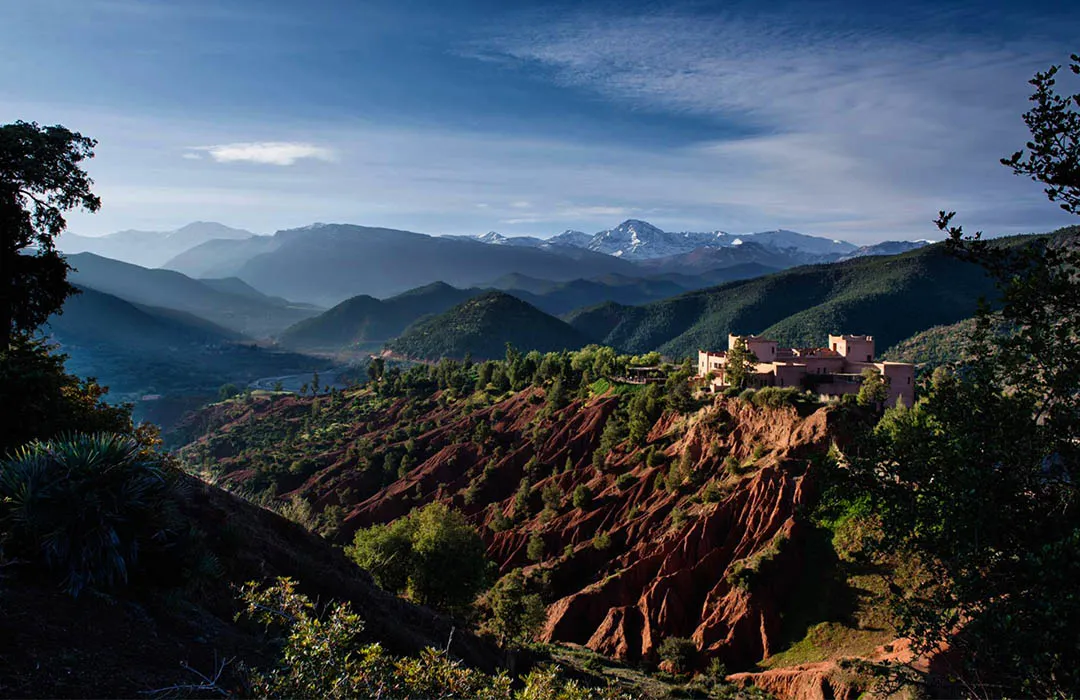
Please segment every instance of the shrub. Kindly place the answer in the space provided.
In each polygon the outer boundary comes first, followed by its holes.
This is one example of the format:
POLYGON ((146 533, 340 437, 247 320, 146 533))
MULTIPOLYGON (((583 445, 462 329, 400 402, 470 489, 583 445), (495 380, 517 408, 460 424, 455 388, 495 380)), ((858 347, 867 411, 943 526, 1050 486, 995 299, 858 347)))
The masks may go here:
POLYGON ((753 403, 759 407, 777 408, 789 405, 795 405, 800 396, 799 389, 792 387, 785 388, 775 387, 764 387, 756 392, 752 398, 753 403))
POLYGON ((412 512, 407 516, 387 525, 376 526, 358 531, 352 545, 346 549, 347 554, 360 566, 370 571, 380 586, 395 592, 405 591, 415 602, 453 613, 465 611, 486 583, 487 564, 484 545, 479 535, 464 519, 462 515, 441 503, 435 502, 412 512))
POLYGON ((505 531, 511 528, 513 524, 512 520, 501 511, 497 511, 489 524, 489 529, 496 533, 505 531))
POLYGON ((606 550, 611 547, 612 541, 610 535, 607 533, 599 533, 592 539, 592 546, 596 549, 601 551, 606 550))
POLYGON ((682 672, 689 668, 697 652, 696 645, 689 639, 682 637, 668 637, 663 640, 657 650, 661 659, 670 663, 676 672, 682 672))
POLYGON ((9 551, 44 563, 48 569, 62 578, 65 589, 75 597, 87 587, 107 589, 126 583, 144 554, 166 550, 175 540, 180 522, 176 510, 176 473, 166 465, 162 456, 149 451, 130 437, 104 433, 91 435, 74 435, 56 441, 31 443, 0 464, 0 521, 10 535, 9 551))
POLYGON ((752 402, 756 393, 754 389, 748 388, 741 392, 738 396, 739 400, 747 402, 752 402))
POLYGON ((426 649, 417 657, 392 657, 378 644, 362 644, 364 624, 347 603, 332 604, 321 617, 310 600, 295 592, 295 582, 279 578, 275 585, 261 590, 253 582, 244 586, 241 595, 247 617, 282 631, 284 637, 280 661, 271 669, 253 672, 251 680, 253 694, 258 697, 312 697, 335 698, 364 697, 468 697, 511 698, 510 679, 504 675, 493 677, 463 666, 434 649, 426 649))
POLYGON ((672 529, 679 529, 689 518, 686 512, 680 507, 674 507, 670 513, 670 521, 672 529))
POLYGON ((709 482, 704 489, 702 493, 702 499, 707 503, 716 503, 723 499, 723 492, 715 482, 709 482))
POLYGON ((636 483, 637 478, 632 475, 627 473, 619 476, 616 481, 616 487, 622 491, 626 491, 636 483))
POLYGON ((528 540, 526 550, 527 557, 532 561, 539 562, 543 560, 545 553, 545 544, 542 536, 538 533, 533 533, 528 540))
POLYGON ((561 488, 556 483, 550 483, 541 490, 541 499, 545 506, 553 511, 557 511, 561 508, 565 495, 561 488))
POLYGON ((496 583, 487 595, 487 602, 491 615, 490 626, 499 638, 501 644, 505 646, 511 642, 530 642, 545 624, 547 613, 540 596, 527 590, 521 569, 515 569, 496 583))
POLYGON ((592 494, 589 488, 584 485, 580 485, 574 489, 572 500, 574 507, 583 510, 589 508, 592 502, 592 494))

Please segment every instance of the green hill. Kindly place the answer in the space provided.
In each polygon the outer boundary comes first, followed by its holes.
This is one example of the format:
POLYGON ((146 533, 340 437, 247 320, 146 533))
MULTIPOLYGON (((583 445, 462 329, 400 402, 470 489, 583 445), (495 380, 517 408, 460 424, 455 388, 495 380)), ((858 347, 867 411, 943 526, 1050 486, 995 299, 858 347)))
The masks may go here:
POLYGON ((503 357, 507 342, 523 351, 537 350, 542 352, 579 348, 593 341, 590 337, 558 319, 509 294, 493 290, 466 300, 443 314, 421 320, 406 330, 404 334, 388 345, 389 349, 404 356, 420 359, 461 358, 468 354, 477 359, 503 357))
MULTIPOLYGON (((574 312, 565 317, 572 326, 624 351, 637 353, 657 349, 672 356, 686 356, 701 348, 726 348, 728 333, 763 333, 791 346, 820 344, 831 331, 874 335, 880 352, 924 329, 972 317, 980 296, 993 297, 995 287, 980 268, 950 256, 940 244, 899 255, 884 257, 866 257, 835 264, 807 266, 749 280, 733 282, 633 308, 610 303, 574 312)), ((995 245, 1015 245, 1031 238, 1016 237, 996 240, 995 245)))
POLYGON ((284 347, 315 349, 340 349, 363 343, 383 343, 398 336, 411 324, 426 315, 438 314, 476 294, 477 290, 460 290, 441 282, 436 282, 384 300, 365 295, 353 297, 333 307, 320 315, 300 322, 286 329, 278 339, 284 347))
MULTIPOLYGON (((887 360, 913 363, 921 366, 924 370, 959 361, 966 358, 966 345, 976 327, 976 318, 969 318, 952 324, 936 326, 920 332, 892 346, 882 357, 887 360)), ((999 324, 1001 317, 995 316, 999 324)))

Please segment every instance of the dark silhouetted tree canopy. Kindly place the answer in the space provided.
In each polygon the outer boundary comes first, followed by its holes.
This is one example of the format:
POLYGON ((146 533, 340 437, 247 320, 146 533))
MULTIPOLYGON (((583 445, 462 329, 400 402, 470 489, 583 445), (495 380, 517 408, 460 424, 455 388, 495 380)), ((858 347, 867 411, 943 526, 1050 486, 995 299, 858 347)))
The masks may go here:
POLYGON ((59 125, 42 127, 35 123, 19 122, 0 126, 0 346, 7 347, 13 334, 32 332, 52 314, 60 311, 65 299, 76 291, 66 280, 69 266, 55 248, 54 239, 66 229, 64 213, 77 208, 94 212, 100 208, 100 199, 91 192, 92 181, 80 165, 83 160, 93 157, 94 140, 59 125))

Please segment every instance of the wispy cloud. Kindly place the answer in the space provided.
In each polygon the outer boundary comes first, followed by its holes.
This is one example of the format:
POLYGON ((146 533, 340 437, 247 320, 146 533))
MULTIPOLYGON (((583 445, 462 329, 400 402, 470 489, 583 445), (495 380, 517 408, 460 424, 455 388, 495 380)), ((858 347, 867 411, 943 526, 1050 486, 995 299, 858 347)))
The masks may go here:
POLYGON ((248 143, 234 143, 210 146, 190 147, 189 152, 206 152, 214 161, 222 163, 246 162, 284 166, 292 165, 300 160, 307 159, 329 161, 334 160, 334 152, 328 148, 308 143, 296 142, 250 142, 248 143))
POLYGON ((712 173, 713 191, 701 205, 751 208, 779 219, 815 221, 843 230, 896 228, 909 231, 942 207, 967 205, 989 215, 1011 198, 1021 209, 1040 196, 1001 168, 996 160, 1026 139, 1020 113, 1025 106, 1031 72, 1065 56, 1064 48, 928 34, 916 40, 881 33, 832 30, 818 21, 801 27, 799 16, 753 19, 671 13, 604 16, 583 13, 546 24, 523 24, 474 47, 474 54, 543 68, 563 85, 589 90, 637 110, 700 115, 715 120, 720 134, 733 124, 752 136, 718 137, 680 155, 694 161, 696 170, 712 173))

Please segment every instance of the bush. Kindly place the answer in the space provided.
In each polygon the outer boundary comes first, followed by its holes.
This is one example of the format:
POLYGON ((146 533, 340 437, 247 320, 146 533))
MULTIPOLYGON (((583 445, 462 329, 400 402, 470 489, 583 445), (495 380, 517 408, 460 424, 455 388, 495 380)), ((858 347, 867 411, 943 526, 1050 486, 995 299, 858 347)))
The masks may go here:
POLYGON ((0 464, 0 521, 9 534, 11 551, 32 560, 42 560, 49 570, 62 577, 64 588, 75 597, 87 587, 106 589, 125 584, 140 562, 140 555, 166 549, 175 541, 179 523, 176 506, 176 473, 166 465, 161 455, 147 450, 132 438, 114 434, 74 435, 57 441, 31 443, 0 464))
POLYGON ((723 492, 715 482, 709 482, 704 489, 702 493, 702 499, 707 503, 716 503, 723 499, 723 492))
POLYGON ((487 603, 491 614, 490 627, 498 636, 501 644, 505 646, 512 642, 530 642, 545 624, 547 613, 540 596, 527 590, 521 569, 515 569, 499 580, 487 595, 487 603))
POLYGON ((754 389, 748 388, 741 392, 738 396, 739 400, 747 402, 752 402, 756 393, 754 389))
POLYGON ((800 396, 799 390, 792 387, 787 388, 773 387, 764 387, 756 392, 752 398, 753 403, 759 407, 777 408, 790 405, 795 405, 797 400, 800 396))
POLYGON ((622 474, 617 478, 616 483, 617 488, 622 491, 626 491, 630 488, 637 482, 637 478, 630 474, 622 474))
POLYGON ((542 561, 545 553, 545 546, 543 538, 537 533, 533 533, 529 538, 527 542, 526 552, 529 559, 536 562, 542 561))
POLYGON ((697 653, 696 645, 689 639, 682 637, 668 637, 663 640, 657 650, 661 659, 671 664, 675 672, 682 672, 688 669, 697 653))
POLYGON ((405 591, 416 602, 452 613, 466 611, 486 583, 487 564, 484 545, 479 535, 460 514, 441 503, 434 502, 388 525, 374 526, 357 532, 353 544, 345 550, 357 564, 371 572, 380 586, 395 592, 405 591))
POLYGON ((281 630, 284 638, 281 659, 273 668, 252 673, 251 689, 256 697, 284 698, 417 697, 468 697, 511 698, 510 679, 504 675, 493 677, 462 666, 436 650, 426 649, 416 658, 390 656, 380 644, 363 644, 364 623, 345 602, 334 604, 320 617, 314 604, 295 591, 295 583, 288 579, 278 579, 275 585, 263 590, 249 583, 241 591, 246 617, 281 630))
POLYGON ((64 371, 65 355, 50 353, 55 348, 44 342, 15 338, 6 349, 0 347, 0 405, 3 409, 4 419, 0 421, 0 459, 12 450, 35 440, 50 440, 70 432, 131 434, 133 430, 130 405, 110 406, 103 399, 107 390, 92 379, 81 379, 64 371))
POLYGON ((599 533, 592 539, 592 546, 596 549, 602 551, 606 550, 611 547, 612 541, 610 535, 607 533, 599 533))
POLYGON ((592 494, 589 488, 584 485, 580 485, 574 489, 572 500, 574 507, 583 510, 589 508, 592 502, 592 494))

